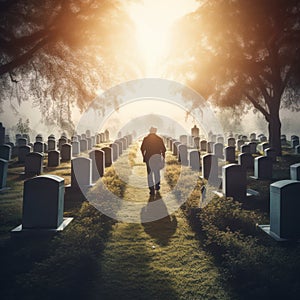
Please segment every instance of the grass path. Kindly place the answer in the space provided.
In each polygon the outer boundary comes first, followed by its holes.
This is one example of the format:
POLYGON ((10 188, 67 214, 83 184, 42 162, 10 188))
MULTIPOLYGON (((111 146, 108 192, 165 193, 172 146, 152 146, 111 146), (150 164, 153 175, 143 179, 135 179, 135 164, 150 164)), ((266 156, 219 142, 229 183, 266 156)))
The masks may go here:
MULTIPOLYGON (((227 299, 232 299, 224 287, 221 276, 212 259, 201 247, 193 232, 190 228, 182 211, 178 209, 175 213, 157 221, 142 224, 119 222, 114 225, 109 239, 104 250, 101 262, 101 285, 97 286, 97 279, 94 284, 95 288, 95 299, 227 299)), ((149 200, 149 191, 146 185, 146 168, 142 161, 141 155, 137 153, 124 197, 124 205, 128 205, 128 201, 139 203, 146 206, 149 200)), ((161 188, 161 196, 169 192, 170 188, 162 177, 161 188)))

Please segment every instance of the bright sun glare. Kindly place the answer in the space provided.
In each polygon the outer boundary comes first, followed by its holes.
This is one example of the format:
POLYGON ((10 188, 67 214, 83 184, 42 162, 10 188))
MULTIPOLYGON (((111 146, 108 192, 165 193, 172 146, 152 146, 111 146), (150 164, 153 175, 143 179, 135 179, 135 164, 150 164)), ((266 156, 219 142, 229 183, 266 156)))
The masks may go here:
POLYGON ((146 76, 159 76, 162 70, 159 66, 162 58, 166 53, 168 46, 168 34, 175 21, 186 14, 191 12, 196 9, 198 5, 195 0, 143 0, 133 3, 129 8, 129 13, 136 26, 138 46, 144 59, 146 67, 146 76))

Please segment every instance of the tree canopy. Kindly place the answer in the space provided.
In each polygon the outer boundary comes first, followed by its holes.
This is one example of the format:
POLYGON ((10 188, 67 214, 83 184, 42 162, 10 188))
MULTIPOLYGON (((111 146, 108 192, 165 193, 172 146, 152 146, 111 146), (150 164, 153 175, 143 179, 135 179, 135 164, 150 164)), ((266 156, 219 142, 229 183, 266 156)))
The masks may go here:
POLYGON ((254 0, 250 1, 238 0, 206 0, 199 1, 200 5, 198 10, 182 19, 175 27, 173 51, 170 57, 170 69, 176 70, 182 80, 219 106, 237 108, 249 104, 264 115, 269 125, 269 138, 272 147, 276 148, 280 154, 280 123, 279 112, 280 106, 299 110, 300 98, 300 0, 254 0))
POLYGON ((80 109, 84 109, 96 95, 100 89, 105 89, 123 80, 135 76, 139 71, 135 64, 138 56, 134 49, 134 27, 123 7, 121 1, 109 0, 47 0, 43 1, 35 0, 7 0, 0 3, 0 102, 18 99, 19 102, 28 100, 32 100, 40 109, 46 123, 54 122, 63 128, 69 129, 71 120, 71 111, 72 105, 77 104, 80 109))

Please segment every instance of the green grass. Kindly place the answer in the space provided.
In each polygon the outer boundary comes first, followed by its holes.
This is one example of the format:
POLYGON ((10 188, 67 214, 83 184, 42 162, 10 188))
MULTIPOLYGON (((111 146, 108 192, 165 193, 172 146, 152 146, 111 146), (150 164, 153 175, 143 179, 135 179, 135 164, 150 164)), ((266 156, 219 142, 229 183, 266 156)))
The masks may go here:
MULTIPOLYGON (((268 181, 247 180, 248 187, 260 191, 260 196, 238 202, 228 199, 216 197, 213 193, 214 187, 208 186, 205 181, 199 178, 194 183, 192 172, 186 167, 181 167, 174 156, 168 152, 161 193, 162 197, 174 190, 174 196, 178 199, 189 191, 189 199, 173 213, 160 220, 142 224, 135 224, 118 222, 104 215, 87 202, 81 194, 68 191, 65 197, 65 215, 74 217, 74 221, 69 225, 63 233, 54 238, 38 240, 31 239, 18 241, 9 239, 9 230, 21 223, 22 199, 24 177, 17 175, 23 168, 16 164, 10 164, 8 183, 11 189, 0 195, 0 229, 1 299, 41 299, 69 299, 271 299, 298 299, 300 294, 299 272, 300 268, 300 249, 298 243, 290 243, 279 245, 259 230, 255 224, 268 224, 269 184, 275 180, 286 178, 289 174, 287 170, 290 164, 299 162, 299 156, 291 155, 288 149, 284 149, 284 156, 274 165, 274 180, 268 181), (206 199, 202 199, 201 189, 206 183, 206 199), (179 175, 183 183, 178 188, 179 175)), ((139 153, 139 145, 135 144, 129 148, 112 167, 107 168, 103 180, 99 180, 89 193, 104 203, 109 197, 108 190, 123 200, 115 209, 117 215, 128 201, 142 203, 148 209, 149 194, 147 188, 138 188, 132 184, 133 173, 138 174, 142 182, 145 175, 145 168, 139 153)), ((46 173, 56 174, 65 178, 66 184, 70 182, 70 163, 65 163, 56 168, 45 168, 46 173)))

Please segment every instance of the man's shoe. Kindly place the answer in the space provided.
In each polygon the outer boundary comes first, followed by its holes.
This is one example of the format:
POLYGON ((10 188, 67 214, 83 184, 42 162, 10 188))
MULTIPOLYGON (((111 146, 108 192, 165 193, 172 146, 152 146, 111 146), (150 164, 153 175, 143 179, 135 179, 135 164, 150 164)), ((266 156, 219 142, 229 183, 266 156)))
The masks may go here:
POLYGON ((155 193, 155 192, 154 188, 151 188, 149 193, 150 195, 154 195, 155 193))
POLYGON ((156 185, 155 188, 156 191, 159 191, 160 189, 160 185, 156 185))

